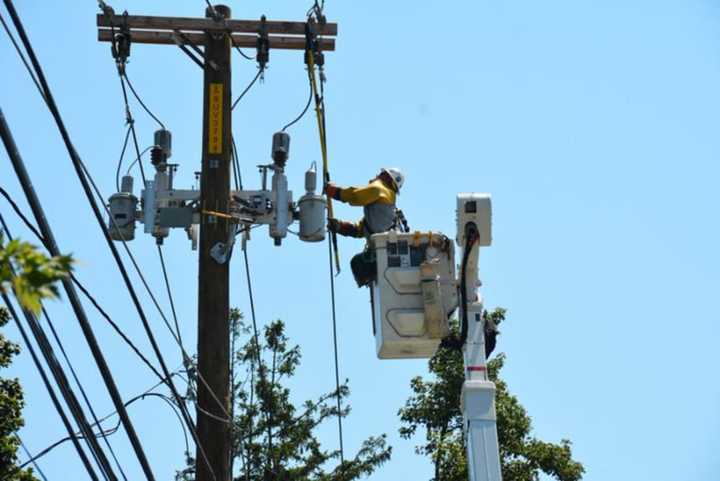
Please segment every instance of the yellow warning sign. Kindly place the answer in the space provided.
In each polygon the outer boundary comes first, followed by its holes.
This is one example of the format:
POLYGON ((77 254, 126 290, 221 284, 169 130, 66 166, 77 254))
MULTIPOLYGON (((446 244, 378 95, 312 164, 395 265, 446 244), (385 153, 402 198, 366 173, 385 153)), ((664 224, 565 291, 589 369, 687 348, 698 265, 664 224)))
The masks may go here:
POLYGON ((223 139, 222 135, 223 127, 223 83, 211 83, 209 87, 209 98, 208 147, 208 154, 221 154, 223 150, 223 139))

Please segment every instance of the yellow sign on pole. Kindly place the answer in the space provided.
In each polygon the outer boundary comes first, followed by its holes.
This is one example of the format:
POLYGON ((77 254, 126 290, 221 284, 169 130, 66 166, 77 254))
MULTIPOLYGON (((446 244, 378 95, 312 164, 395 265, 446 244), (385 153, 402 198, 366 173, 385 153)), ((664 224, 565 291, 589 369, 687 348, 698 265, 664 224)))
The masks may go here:
POLYGON ((223 150, 223 138, 222 134, 223 128, 223 89, 224 85, 221 83, 211 83, 209 87, 209 111, 208 154, 221 154, 223 150))

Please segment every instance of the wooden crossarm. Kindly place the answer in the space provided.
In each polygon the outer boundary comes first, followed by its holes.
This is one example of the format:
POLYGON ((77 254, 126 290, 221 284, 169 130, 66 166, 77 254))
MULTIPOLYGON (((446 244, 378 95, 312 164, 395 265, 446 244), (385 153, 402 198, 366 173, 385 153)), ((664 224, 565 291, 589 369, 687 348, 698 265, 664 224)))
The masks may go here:
MULTIPOLYGON (((130 33, 133 43, 165 45, 174 45, 176 41, 176 37, 173 31, 135 30, 131 29, 130 33)), ((269 36, 269 45, 271 49, 305 50, 305 37, 279 35, 269 36)), ((232 37, 235 46, 241 47, 256 48, 257 35, 239 34, 233 34, 232 37)), ((206 38, 205 33, 191 32, 183 32, 188 40, 194 44, 199 45, 204 45, 206 38)), ((321 49, 324 51, 335 51, 335 39, 331 38, 319 38, 321 49)), ((98 29, 98 40, 104 42, 110 42, 112 39, 112 31, 106 28, 98 29)), ((188 43, 181 38, 177 38, 180 43, 188 43)))
MULTIPOLYGON (((127 16, 117 15, 110 17, 98 13, 97 18, 97 26, 108 28, 126 25, 132 29, 198 31, 229 31, 233 33, 258 33, 262 23, 258 20, 228 20, 218 21, 208 18, 172 17, 148 16, 129 15, 127 16)), ((280 21, 269 21, 265 22, 268 34, 295 35, 304 35, 306 23, 302 22, 280 21)), ((316 25, 318 35, 327 36, 336 36, 338 29, 336 23, 327 23, 323 25, 316 25)))

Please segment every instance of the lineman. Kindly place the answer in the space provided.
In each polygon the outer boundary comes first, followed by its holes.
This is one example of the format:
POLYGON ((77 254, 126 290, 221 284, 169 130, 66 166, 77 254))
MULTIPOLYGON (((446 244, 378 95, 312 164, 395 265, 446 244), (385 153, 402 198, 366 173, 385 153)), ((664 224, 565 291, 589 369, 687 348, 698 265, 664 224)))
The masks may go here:
MULTIPOLYGON (((358 223, 354 223, 333 219, 329 219, 328 230, 344 236, 360 238, 365 237, 368 242, 372 234, 384 232, 395 228, 397 224, 396 198, 404 182, 404 174, 397 168, 383 168, 375 178, 370 180, 367 186, 341 188, 332 183, 327 183, 325 187, 326 193, 334 199, 355 206, 363 206, 364 216, 358 223)), ((354 256, 351 261, 351 268, 356 281, 359 287, 367 285, 374 280, 376 272, 376 265, 374 252, 366 245, 364 251, 354 256)))

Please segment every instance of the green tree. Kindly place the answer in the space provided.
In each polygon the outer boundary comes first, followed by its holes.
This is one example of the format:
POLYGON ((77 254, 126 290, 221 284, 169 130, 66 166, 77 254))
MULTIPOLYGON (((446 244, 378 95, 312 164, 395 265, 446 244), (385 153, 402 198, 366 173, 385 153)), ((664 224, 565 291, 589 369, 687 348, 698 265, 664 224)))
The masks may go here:
MULTIPOLYGON (((0 232, 0 292, 5 293, 9 290, 14 290, 22 306, 34 312, 39 312, 42 299, 59 297, 55 282, 70 273, 72 265, 71 256, 48 257, 31 244, 15 240, 4 245, 2 236, 0 232)), ((0 377, 0 471, 3 481, 37 481, 31 468, 21 469, 17 467, 17 451, 20 443, 16 433, 24 424, 21 413, 24 405, 22 389, 18 379, 9 379, 0 377)), ((0 370, 8 368, 13 358, 20 350, 18 345, 8 340, 0 330, 0 370)), ((10 317, 6 308, 0 306, 0 329, 6 325, 10 317)))
MULTIPOLYGON (((408 440, 422 427, 425 431, 425 442, 416 447, 416 453, 430 457, 434 464, 434 481, 466 481, 468 477, 462 414, 460 410, 461 388, 465 378, 462 352, 452 349, 441 348, 429 361, 429 370, 433 377, 430 381, 417 376, 410 382, 413 393, 399 413, 402 424, 400 435, 408 440)), ((489 378, 496 384, 496 402, 497 426, 503 481, 537 481, 542 472, 560 481, 579 481, 584 471, 583 465, 572 458, 571 443, 564 439, 558 444, 542 441, 532 435, 531 418, 515 396, 510 393, 506 383, 499 377, 506 355, 500 354, 487 363, 489 378)), ((497 309, 491 312, 485 312, 484 316, 498 325, 505 320, 506 310, 497 309)), ((456 323, 452 328, 456 334, 458 329, 456 323)))
MULTIPOLYGON (((350 481, 369 475, 390 458, 392 448, 387 445, 385 435, 370 437, 363 442, 357 453, 340 463, 340 451, 324 449, 314 431, 325 422, 335 422, 338 411, 336 404, 336 391, 329 392, 316 399, 295 405, 291 399, 291 393, 286 384, 294 375, 301 359, 299 346, 290 346, 283 322, 278 320, 267 325, 256 343, 248 326, 244 325, 239 311, 232 310, 233 344, 239 344, 242 338, 247 339, 235 353, 233 367, 233 457, 236 467, 235 481, 350 481)), ((188 468, 178 473, 176 480, 194 480, 194 459, 188 458, 188 468)), ((340 388, 339 392, 345 406, 339 413, 341 417, 348 416, 350 409, 346 401, 349 390, 346 382, 340 388)))

